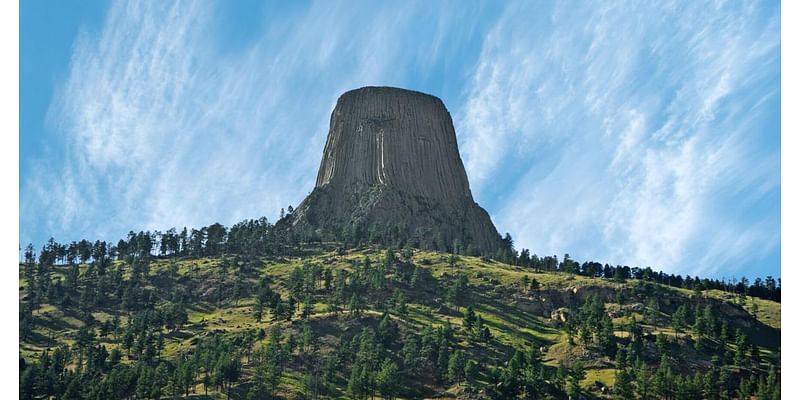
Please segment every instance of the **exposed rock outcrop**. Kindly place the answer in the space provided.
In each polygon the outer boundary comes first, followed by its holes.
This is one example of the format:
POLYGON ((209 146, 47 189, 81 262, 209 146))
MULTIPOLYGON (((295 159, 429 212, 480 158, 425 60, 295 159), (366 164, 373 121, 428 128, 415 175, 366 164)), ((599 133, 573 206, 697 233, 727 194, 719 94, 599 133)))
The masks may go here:
POLYGON ((461 246, 462 252, 471 246, 476 252, 491 254, 507 248, 486 212, 474 202, 463 165, 459 155, 455 133, 450 115, 441 100, 436 97, 418 92, 388 87, 366 87, 345 93, 339 98, 331 117, 330 128, 314 190, 282 224, 290 226, 293 231, 312 235, 346 237, 356 240, 372 240, 391 242, 399 238, 415 247, 452 250, 454 246, 461 246))
POLYGON ((567 321, 569 317, 570 312, 569 308, 565 308, 563 307, 555 310, 551 312, 551 320, 553 320, 559 323, 562 323, 567 321))

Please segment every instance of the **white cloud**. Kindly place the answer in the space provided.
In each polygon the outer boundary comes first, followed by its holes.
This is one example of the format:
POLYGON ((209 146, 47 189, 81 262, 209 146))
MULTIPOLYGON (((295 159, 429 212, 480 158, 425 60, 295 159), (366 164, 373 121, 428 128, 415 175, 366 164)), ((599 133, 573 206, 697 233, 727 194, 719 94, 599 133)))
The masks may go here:
POLYGON ((31 161, 30 175, 21 177, 21 241, 36 240, 52 235, 61 241, 93 236, 114 239, 130 229, 163 229, 276 215, 278 208, 299 202, 312 187, 332 107, 341 92, 364 85, 412 86, 442 78, 437 88, 458 88, 466 75, 461 98, 444 98, 454 117, 462 153, 476 199, 490 210, 500 230, 512 232, 518 244, 543 254, 570 252, 574 257, 660 267, 672 271, 728 271, 781 246, 774 192, 780 189, 779 150, 773 106, 780 93, 780 37, 779 4, 719 4, 716 11, 702 3, 668 2, 637 4, 622 1, 597 4, 509 2, 488 32, 483 32, 491 6, 473 5, 452 13, 448 4, 403 3, 364 7, 321 0, 287 18, 268 9, 262 29, 248 44, 230 51, 213 35, 217 4, 206 2, 148 2, 114 3, 99 33, 84 32, 75 43, 69 76, 51 105, 50 121, 65 144, 59 155, 31 161), (468 45, 482 43, 474 64, 468 45))
POLYGON ((517 243, 541 254, 570 253, 575 257, 635 265, 649 265, 675 272, 714 272, 742 270, 749 256, 773 252, 781 242, 779 228, 774 223, 778 215, 779 166, 774 157, 781 151, 768 142, 781 132, 761 131, 780 115, 765 105, 777 96, 773 81, 779 72, 779 8, 727 5, 715 13, 702 3, 666 2, 634 5, 623 1, 579 6, 560 2, 552 5, 512 3, 485 40, 479 66, 467 91, 469 98, 457 121, 465 164, 479 200, 495 206, 494 217, 501 230, 513 232, 517 243), (749 215, 750 208, 769 203, 770 211, 749 215), (519 172, 520 179, 507 179, 519 172), (733 195, 744 190, 752 193, 733 195))
MULTIPOLYGON (((433 44, 421 41, 420 37, 455 25, 446 14, 421 27, 413 23, 429 9, 423 3, 354 8, 348 3, 316 2, 287 22, 271 9, 264 15, 266 28, 243 49, 230 52, 212 33, 217 4, 206 2, 137 2, 113 4, 99 33, 84 32, 75 43, 68 78, 51 105, 50 121, 65 141, 65 165, 41 160, 40 171, 23 184, 23 220, 48 222, 43 229, 60 240, 99 237, 114 239, 130 229, 166 229, 172 226, 200 226, 218 221, 229 225, 244 218, 275 217, 281 207, 298 203, 312 188, 333 105, 341 92, 365 85, 403 85, 421 52, 430 54, 451 37, 444 31, 433 44), (48 193, 60 196, 58 200, 49 199, 48 193)), ((36 235, 29 223, 20 225, 23 239, 36 235)))

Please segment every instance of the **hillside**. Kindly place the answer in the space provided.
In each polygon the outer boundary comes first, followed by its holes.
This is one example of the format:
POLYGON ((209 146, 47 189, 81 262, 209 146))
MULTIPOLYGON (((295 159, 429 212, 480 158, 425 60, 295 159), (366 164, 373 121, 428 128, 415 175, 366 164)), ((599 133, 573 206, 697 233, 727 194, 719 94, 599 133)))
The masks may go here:
POLYGON ((488 259, 428 251, 371 247, 350 250, 319 250, 295 257, 250 257, 242 256, 137 258, 71 266, 20 265, 20 394, 23 399, 54 395, 65 398, 165 398, 176 396, 195 398, 361 398, 376 396, 404 398, 653 398, 779 398, 780 348, 780 303, 718 291, 677 288, 637 279, 617 280, 558 272, 541 272, 488 259), (36 279, 33 296, 27 279, 36 279))

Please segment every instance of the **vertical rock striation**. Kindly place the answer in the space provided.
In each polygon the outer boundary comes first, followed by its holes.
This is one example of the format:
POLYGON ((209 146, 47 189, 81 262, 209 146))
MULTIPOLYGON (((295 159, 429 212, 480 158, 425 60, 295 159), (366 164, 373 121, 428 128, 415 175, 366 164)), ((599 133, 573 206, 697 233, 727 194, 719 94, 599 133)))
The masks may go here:
POLYGON ((463 165, 459 155, 455 133, 450 115, 439 98, 418 92, 388 87, 365 87, 347 92, 340 97, 331 116, 330 128, 314 190, 282 224, 288 224, 294 231, 312 235, 329 236, 345 235, 357 240, 368 239, 394 243, 399 239, 419 247, 453 250, 453 246, 471 247, 480 252, 493 253, 506 248, 486 212, 474 202, 463 165))
POLYGON ((455 134, 450 116, 440 99, 417 92, 391 88, 368 87, 348 92, 341 96, 332 114, 329 133, 316 183, 317 188, 327 185, 338 188, 346 188, 354 184, 383 185, 430 199, 447 202, 460 201, 471 196, 465 171, 458 152, 455 134))

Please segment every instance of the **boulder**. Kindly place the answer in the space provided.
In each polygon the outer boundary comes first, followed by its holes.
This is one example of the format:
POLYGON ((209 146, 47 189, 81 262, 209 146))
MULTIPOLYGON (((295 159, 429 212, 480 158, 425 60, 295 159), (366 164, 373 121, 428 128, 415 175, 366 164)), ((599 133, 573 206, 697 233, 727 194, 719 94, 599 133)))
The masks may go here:
POLYGON ((563 307, 552 311, 551 314, 551 320, 553 320, 560 323, 566 322, 569 317, 569 313, 570 311, 567 307, 563 307))

